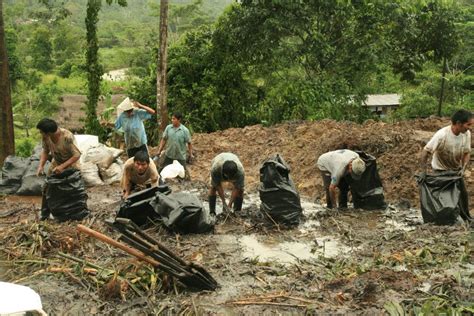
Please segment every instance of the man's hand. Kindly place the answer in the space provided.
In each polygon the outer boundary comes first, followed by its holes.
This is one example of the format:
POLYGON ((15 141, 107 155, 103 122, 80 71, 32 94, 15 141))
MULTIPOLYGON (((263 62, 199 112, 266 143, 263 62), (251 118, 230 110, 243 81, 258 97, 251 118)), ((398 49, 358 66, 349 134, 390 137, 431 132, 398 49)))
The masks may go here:
POLYGON ((129 192, 124 191, 122 196, 124 200, 128 198, 129 194, 129 192))
POLYGON ((187 163, 192 164, 194 160, 194 157, 192 153, 187 157, 187 163))
POLYGON ((37 173, 36 171, 36 176, 38 176, 38 177, 44 174, 44 166, 38 166, 37 173))
POLYGON ((53 170, 54 175, 55 174, 59 174, 63 172, 65 168, 61 165, 56 166, 53 170))

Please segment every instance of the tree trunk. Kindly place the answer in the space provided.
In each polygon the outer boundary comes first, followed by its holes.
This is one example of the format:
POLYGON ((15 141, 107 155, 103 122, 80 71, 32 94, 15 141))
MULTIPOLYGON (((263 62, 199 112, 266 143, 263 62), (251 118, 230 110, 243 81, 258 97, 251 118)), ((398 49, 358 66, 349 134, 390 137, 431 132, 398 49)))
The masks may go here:
POLYGON ((167 46, 168 24, 168 0, 161 0, 160 5, 160 34, 158 62, 157 73, 157 111, 159 111, 159 115, 157 115, 157 118, 160 131, 164 131, 164 130, 168 124, 167 92, 167 46))
POLYGON ((437 114, 440 118, 441 114, 442 105, 444 97, 445 78, 447 70, 447 58, 445 57, 444 56, 443 61, 442 77, 441 82, 441 89, 440 94, 438 108, 438 112, 437 114))
POLYGON ((103 129, 101 126, 97 117, 97 106, 100 94, 100 83, 103 70, 99 62, 98 53, 97 24, 99 19, 98 17, 101 6, 101 0, 88 0, 87 5, 87 10, 85 22, 86 26, 87 47, 86 52, 87 83, 88 89, 86 108, 85 132, 91 134, 98 135, 100 140, 104 141, 105 134, 103 129))
POLYGON ((0 165, 2 165, 7 156, 15 153, 13 119, 10 83, 8 69, 8 59, 5 38, 5 33, 3 17, 3 0, 0 0, 0 165))

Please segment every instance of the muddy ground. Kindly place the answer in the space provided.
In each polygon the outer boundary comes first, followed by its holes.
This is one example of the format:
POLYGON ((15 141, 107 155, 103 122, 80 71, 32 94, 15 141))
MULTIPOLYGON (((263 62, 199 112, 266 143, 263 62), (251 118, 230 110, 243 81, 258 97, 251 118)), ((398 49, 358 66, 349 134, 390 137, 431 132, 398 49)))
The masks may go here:
MULTIPOLYGON (((209 164, 214 155, 223 151, 232 151, 240 156, 247 173, 245 202, 242 212, 222 218, 212 233, 197 235, 177 235, 167 231, 158 224, 147 229, 149 233, 187 260, 196 261, 206 267, 221 286, 216 292, 191 292, 170 278, 118 250, 78 233, 74 223, 57 224, 52 220, 38 222, 39 198, 0 197, 0 279, 30 286, 41 295, 45 311, 51 314, 165 314, 174 315, 229 314, 233 315, 346 313, 357 314, 411 313, 464 312, 474 311, 474 272, 473 231, 465 225, 441 226, 423 224, 417 204, 417 188, 412 176, 418 170, 417 153, 434 130, 447 124, 446 120, 433 119, 393 124, 370 122, 363 125, 331 122, 294 122, 271 127, 254 126, 208 134, 193 135, 196 158, 190 168, 191 182, 172 182, 173 191, 188 191, 206 200, 209 164), (350 209, 346 211, 329 211, 322 207, 323 198, 322 185, 315 167, 316 157, 323 152, 342 147, 362 149, 376 156, 389 205, 386 210, 368 211, 350 209), (257 187, 259 168, 264 159, 277 152, 281 153, 290 165, 293 178, 302 196, 304 215, 299 227, 289 228, 270 223, 260 212, 257 187), (88 264, 74 262, 71 258, 84 259, 88 264)), ((114 217, 120 201, 119 188, 115 185, 88 189, 91 216, 80 223, 114 237, 119 236, 103 224, 105 219, 114 217)), ((468 190, 472 200, 473 186, 468 177, 468 190)))

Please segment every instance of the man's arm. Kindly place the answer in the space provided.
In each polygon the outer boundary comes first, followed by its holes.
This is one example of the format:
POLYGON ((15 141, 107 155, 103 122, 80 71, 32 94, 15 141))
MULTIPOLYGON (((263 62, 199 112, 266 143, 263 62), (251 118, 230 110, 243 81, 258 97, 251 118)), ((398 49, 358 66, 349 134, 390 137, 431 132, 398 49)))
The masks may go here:
POLYGON ((54 168, 53 171, 56 174, 62 173, 63 171, 76 162, 80 159, 80 155, 78 156, 73 156, 62 164, 59 165, 54 168))
POLYGON ((218 194, 221 199, 223 206, 223 208, 227 211, 228 211, 226 202, 225 201, 224 188, 223 190, 222 184, 219 184, 216 188, 218 194))
POLYGON ((36 176, 40 176, 44 171, 44 166, 47 160, 48 156, 48 153, 44 148, 41 153, 40 158, 39 165, 36 174, 36 176))
POLYGON ((122 117, 123 113, 121 113, 118 117, 115 122, 115 129, 117 129, 117 130, 121 128, 122 124, 122 117))
POLYGON ((160 177, 155 164, 151 158, 149 167, 151 168, 151 174, 150 178, 151 184, 152 187, 156 187, 159 186, 159 179, 160 177))
POLYGON ((133 102, 135 103, 136 107, 139 107, 137 108, 143 109, 149 113, 153 115, 157 112, 153 109, 147 106, 142 104, 137 101, 133 102))
POLYGON ((462 161, 461 160, 462 165, 462 169, 465 170, 467 169, 467 165, 469 164, 470 158, 470 152, 467 152, 463 154, 462 161))
POLYGON ((158 153, 158 155, 161 155, 161 151, 162 152, 164 147, 166 143, 166 140, 163 136, 160 142, 158 153))
POLYGON ((420 159, 420 163, 421 171, 426 173, 427 167, 428 160, 431 154, 430 152, 425 149, 423 149, 421 153, 420 159))
POLYGON ((188 142, 188 156, 191 160, 193 158, 193 154, 192 149, 193 151, 192 144, 191 142, 188 142))
POLYGON ((336 190, 337 186, 336 184, 331 183, 329 186, 329 193, 331 201, 331 206, 332 204, 333 208, 337 208, 336 190))
POLYGON ((129 195, 131 190, 131 184, 129 174, 127 168, 124 168, 121 184, 122 190, 122 195, 125 200, 129 195))

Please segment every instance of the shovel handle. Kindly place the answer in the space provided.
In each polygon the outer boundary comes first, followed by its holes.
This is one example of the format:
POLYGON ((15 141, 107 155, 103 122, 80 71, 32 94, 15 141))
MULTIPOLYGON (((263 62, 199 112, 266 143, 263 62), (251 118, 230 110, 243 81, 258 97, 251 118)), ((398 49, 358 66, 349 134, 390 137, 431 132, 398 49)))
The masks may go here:
POLYGON ((141 252, 129 247, 128 246, 117 241, 103 234, 91 229, 90 228, 80 224, 77 225, 77 230, 88 235, 92 237, 122 250, 131 255, 156 267, 160 266, 159 262, 153 259, 148 257, 141 252))

